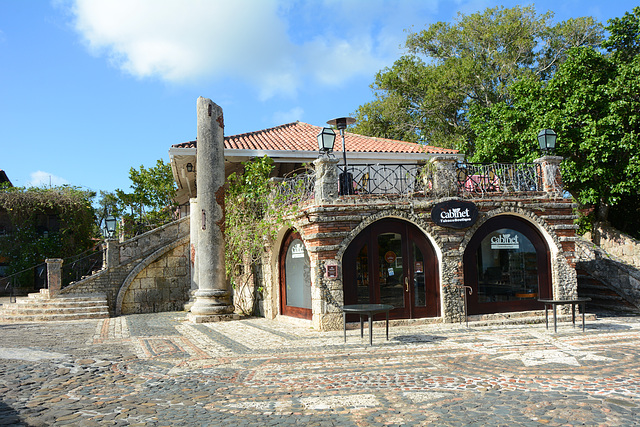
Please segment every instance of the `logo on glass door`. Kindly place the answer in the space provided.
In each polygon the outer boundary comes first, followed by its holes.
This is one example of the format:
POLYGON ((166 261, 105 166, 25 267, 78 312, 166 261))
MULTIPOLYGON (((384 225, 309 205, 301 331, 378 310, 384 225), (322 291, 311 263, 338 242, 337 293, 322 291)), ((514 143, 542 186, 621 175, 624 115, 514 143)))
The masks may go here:
POLYGON ((291 254, 291 258, 304 258, 304 248, 303 244, 299 243, 292 246, 291 254))
POLYGON ((503 234, 491 237, 491 249, 520 249, 520 244, 518 239, 518 235, 514 235, 508 234, 503 234))

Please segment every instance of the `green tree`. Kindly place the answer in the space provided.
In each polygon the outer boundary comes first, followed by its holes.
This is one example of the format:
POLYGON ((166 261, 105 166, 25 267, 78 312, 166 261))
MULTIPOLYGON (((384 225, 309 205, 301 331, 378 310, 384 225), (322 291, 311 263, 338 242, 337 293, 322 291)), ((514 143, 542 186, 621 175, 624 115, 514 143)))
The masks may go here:
POLYGON ((114 193, 101 191, 98 213, 100 224, 110 214, 123 219, 125 229, 123 230, 126 237, 132 237, 163 225, 176 219, 176 213, 177 206, 175 199, 176 186, 169 163, 165 164, 161 158, 154 167, 146 168, 142 164, 138 169, 130 168, 129 177, 132 183, 130 187, 133 191, 127 192, 117 188, 114 193))
POLYGON ((626 221, 621 228, 638 236, 638 220, 633 225, 629 220, 638 216, 638 187, 640 183, 640 58, 638 51, 640 8, 635 8, 633 15, 627 13, 624 18, 611 20, 606 28, 610 35, 604 45, 610 52, 604 53, 590 47, 574 48, 568 53, 568 57, 547 82, 532 78, 517 81, 511 85, 512 99, 487 107, 476 105, 470 111, 470 124, 476 136, 475 150, 471 160, 484 162, 503 161, 528 161, 537 156, 536 135, 541 128, 552 128, 559 134, 557 153, 565 158, 562 169, 564 185, 581 204, 595 206, 598 220, 608 220, 611 206, 618 218, 626 221))
POLYGON ((573 19, 551 26, 552 13, 538 15, 533 7, 516 7, 509 9, 498 7, 470 15, 459 14, 455 24, 440 22, 430 25, 425 31, 409 34, 406 44, 408 53, 395 62, 391 68, 385 68, 377 74, 372 87, 376 93, 376 100, 359 107, 355 114, 358 123, 351 130, 367 135, 421 142, 433 145, 473 150, 474 135, 468 123, 468 111, 475 104, 489 109, 494 104, 511 100, 510 85, 517 80, 530 77, 546 81, 566 58, 569 49, 578 46, 597 46, 602 40, 602 26, 589 17, 573 19))

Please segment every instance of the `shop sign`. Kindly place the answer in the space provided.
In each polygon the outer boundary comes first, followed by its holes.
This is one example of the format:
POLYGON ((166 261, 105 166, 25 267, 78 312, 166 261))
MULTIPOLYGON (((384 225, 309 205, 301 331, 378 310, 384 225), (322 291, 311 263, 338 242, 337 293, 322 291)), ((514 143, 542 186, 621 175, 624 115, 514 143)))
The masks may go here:
POLYGON ((478 208, 474 203, 460 200, 451 200, 436 204, 431 211, 431 216, 434 223, 439 226, 453 228, 466 228, 471 226, 476 222, 478 215, 478 208))
POLYGON ((391 264, 392 263, 396 260, 396 255, 393 251, 389 251, 387 252, 386 252, 384 257, 387 263, 391 264))
POLYGON ((338 265, 336 264, 327 264, 326 267, 326 273, 325 277, 328 279, 336 279, 338 276, 338 265))
POLYGON ((304 258, 305 254, 304 253, 304 247, 302 243, 297 244, 293 245, 291 253, 291 258, 304 258))
POLYGON ((520 244, 518 239, 518 235, 504 234, 499 235, 491 237, 491 249, 520 249, 520 244))

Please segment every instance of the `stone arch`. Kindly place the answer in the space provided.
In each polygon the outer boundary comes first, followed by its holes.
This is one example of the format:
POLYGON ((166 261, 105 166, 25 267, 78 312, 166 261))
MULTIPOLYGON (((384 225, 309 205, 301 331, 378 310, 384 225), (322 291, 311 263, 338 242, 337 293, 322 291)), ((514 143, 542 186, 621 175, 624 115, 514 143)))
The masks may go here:
POLYGON ((133 281, 143 270, 169 252, 182 245, 188 244, 190 240, 190 236, 186 236, 181 239, 175 241, 155 251, 137 264, 129 273, 121 285, 116 298, 115 315, 118 316, 122 314, 122 306, 125 296, 133 281))

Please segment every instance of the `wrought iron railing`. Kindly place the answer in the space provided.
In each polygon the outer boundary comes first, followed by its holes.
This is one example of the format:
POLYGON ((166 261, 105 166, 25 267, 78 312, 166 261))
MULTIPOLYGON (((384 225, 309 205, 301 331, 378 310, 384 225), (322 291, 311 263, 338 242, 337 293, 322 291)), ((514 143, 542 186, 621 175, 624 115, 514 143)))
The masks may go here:
POLYGON ((96 247, 80 254, 70 257, 64 259, 62 270, 62 287, 65 287, 72 283, 80 280, 84 277, 91 275, 96 271, 101 270, 103 266, 104 254, 107 249, 96 247))
MULTIPOLYGON (((352 183, 352 194, 363 195, 414 195, 428 193, 431 188, 431 177, 425 173, 424 165, 412 164, 372 164, 356 165, 348 165, 347 172, 352 183)), ((339 166, 340 173, 343 174, 343 166, 339 166)), ((345 185, 347 195, 351 190, 345 185)), ((345 195, 345 190, 340 192, 345 195)))
POLYGON ((314 198, 316 175, 314 170, 306 170, 302 173, 296 174, 282 178, 273 178, 272 181, 274 183, 271 197, 273 202, 280 205, 284 204, 289 205, 304 202, 314 198))
POLYGON ((523 163, 505 164, 500 163, 486 164, 460 163, 456 169, 458 188, 459 193, 522 192, 531 192, 542 191, 542 173, 540 164, 527 164, 523 163))

